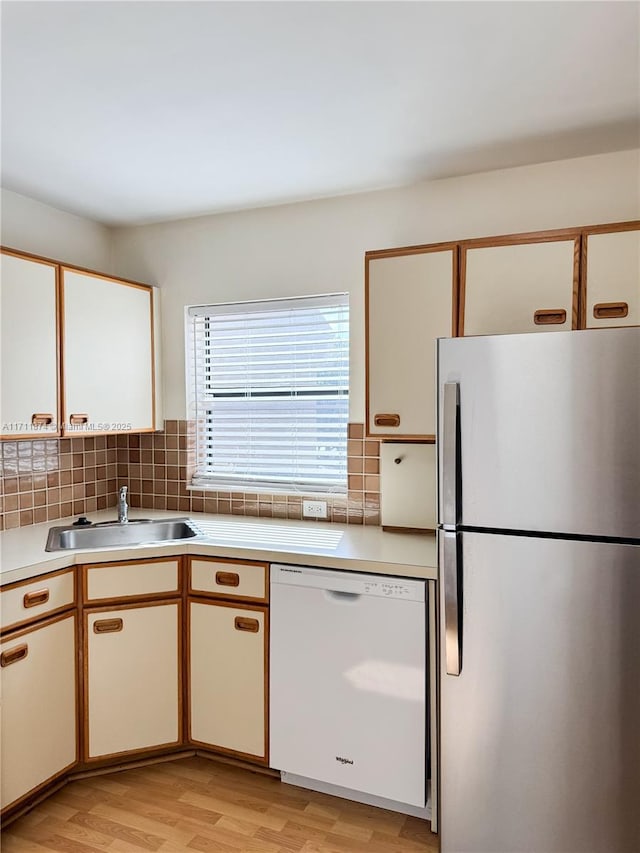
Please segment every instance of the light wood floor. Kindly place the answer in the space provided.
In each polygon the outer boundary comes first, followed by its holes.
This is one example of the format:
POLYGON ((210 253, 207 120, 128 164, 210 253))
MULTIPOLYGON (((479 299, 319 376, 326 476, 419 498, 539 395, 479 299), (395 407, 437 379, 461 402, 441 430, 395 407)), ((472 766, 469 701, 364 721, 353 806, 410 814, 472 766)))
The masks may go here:
POLYGON ((431 833, 428 822, 285 785, 274 778, 203 758, 193 757, 90 778, 71 783, 2 831, 2 853, 38 853, 45 850, 60 853, 91 853, 104 850, 116 853, 202 851, 206 853, 378 853, 433 853, 438 850, 437 836, 431 833))

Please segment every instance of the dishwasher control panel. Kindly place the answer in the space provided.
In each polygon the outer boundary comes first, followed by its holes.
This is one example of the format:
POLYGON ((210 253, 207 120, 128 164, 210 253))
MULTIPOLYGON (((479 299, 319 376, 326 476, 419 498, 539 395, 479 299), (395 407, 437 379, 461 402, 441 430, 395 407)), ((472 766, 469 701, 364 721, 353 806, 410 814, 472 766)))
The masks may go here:
POLYGON ((385 582, 365 582, 364 589, 365 594, 378 595, 396 598, 412 598, 414 593, 412 588, 401 582, 385 582))
POLYGON ((423 602, 425 598, 426 581, 392 577, 385 575, 376 575, 328 569, 272 564, 270 576, 271 584, 282 584, 323 589, 330 593, 340 593, 355 596, 367 596, 423 602))

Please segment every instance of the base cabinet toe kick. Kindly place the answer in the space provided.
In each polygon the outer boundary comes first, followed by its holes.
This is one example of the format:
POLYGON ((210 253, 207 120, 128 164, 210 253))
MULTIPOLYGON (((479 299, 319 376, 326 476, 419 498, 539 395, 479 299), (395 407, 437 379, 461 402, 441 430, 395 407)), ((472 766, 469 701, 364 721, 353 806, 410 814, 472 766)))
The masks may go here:
POLYGON ((344 589, 297 588, 315 600, 297 602, 298 637, 290 637, 280 595, 274 608, 272 575, 287 568, 262 562, 198 556, 81 565, 3 587, 0 591, 3 618, 0 655, 3 701, 1 728, 2 768, 0 791, 3 824, 9 823, 74 776, 195 751, 262 767, 268 772, 282 772, 283 781, 430 819, 435 832, 437 760, 435 737, 435 582, 294 567, 308 579, 318 575, 353 586, 369 576, 379 592, 366 595, 344 589), (306 762, 306 753, 318 748, 332 753, 326 774, 306 762), (292 690, 284 674, 296 654, 301 690, 292 690), (396 589, 412 590, 418 601, 401 601, 396 589), (322 730, 322 721, 334 721, 329 741, 322 730), (380 630, 393 610, 393 629, 380 630), (291 748, 302 761, 290 762, 291 748), (410 771, 396 772, 408 762, 410 771), (342 655, 344 667, 334 666, 342 655))

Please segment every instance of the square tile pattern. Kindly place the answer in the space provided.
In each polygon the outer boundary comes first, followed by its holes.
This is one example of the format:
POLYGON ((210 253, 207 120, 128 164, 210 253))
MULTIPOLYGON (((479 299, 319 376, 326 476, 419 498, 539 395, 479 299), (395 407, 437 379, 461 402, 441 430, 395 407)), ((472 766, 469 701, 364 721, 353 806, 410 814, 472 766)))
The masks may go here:
MULTIPOLYGON (((303 495, 263 494, 187 489, 196 461, 195 421, 167 420, 161 432, 143 434, 0 442, 2 470, 0 480, 0 529, 8 529, 92 512, 116 505, 118 487, 128 485, 130 506, 171 510, 182 513, 205 512, 248 516, 301 519, 303 495)), ((364 424, 353 423, 348 426, 348 494, 327 498, 328 522, 380 525, 379 441, 364 439, 364 424)))

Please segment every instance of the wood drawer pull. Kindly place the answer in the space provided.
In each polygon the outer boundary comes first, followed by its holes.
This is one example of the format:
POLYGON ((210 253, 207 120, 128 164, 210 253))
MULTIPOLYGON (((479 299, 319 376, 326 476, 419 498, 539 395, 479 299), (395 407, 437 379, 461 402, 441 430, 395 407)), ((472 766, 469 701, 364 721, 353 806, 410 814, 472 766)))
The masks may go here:
POLYGON ((123 618, 114 618, 112 619, 106 619, 94 621, 93 629, 94 633, 99 634, 123 631, 123 618))
POLYGON ((392 414, 386 413, 384 414, 374 414, 374 425, 380 427, 400 427, 400 414, 392 414))
POLYGON ((623 318, 628 316, 628 303, 624 302, 615 302, 613 303, 601 303, 594 305, 593 312, 593 317, 597 319, 618 318, 623 318))
POLYGON ((69 420, 71 425, 83 425, 88 423, 89 419, 88 414, 74 413, 76 414, 70 414, 69 420))
POLYGON ((566 322, 567 311, 563 309, 541 309, 534 312, 534 323, 537 325, 547 325, 562 324, 566 322))
POLYGON ((217 585, 232 587, 238 587, 240 582, 239 574, 230 572, 218 571, 215 576, 215 581, 217 585))
POLYGON ((256 619, 241 617, 236 617, 234 621, 234 626, 236 630, 254 633, 258 633, 260 626, 259 621, 256 619))
POLYGON ((38 426, 38 427, 51 425, 54 419, 52 414, 46 413, 33 413, 31 422, 33 426, 38 426))
POLYGON ((28 608, 46 603, 49 599, 50 595, 49 589, 45 588, 37 591, 26 593, 23 598, 23 607, 28 608))
POLYGON ((2 653, 0 656, 0 666, 5 667, 17 662, 26 658, 28 654, 28 645, 26 644, 15 647, 2 653))

